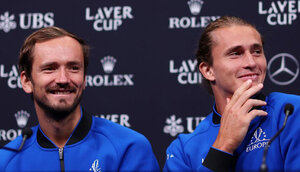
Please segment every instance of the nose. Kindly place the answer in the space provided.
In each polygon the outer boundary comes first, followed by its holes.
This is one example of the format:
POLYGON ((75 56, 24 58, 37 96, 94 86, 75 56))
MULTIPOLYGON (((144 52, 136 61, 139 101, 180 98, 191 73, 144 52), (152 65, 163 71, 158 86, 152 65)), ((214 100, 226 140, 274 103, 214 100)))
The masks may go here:
POLYGON ((58 71, 57 79, 56 77, 56 82, 59 84, 65 84, 69 83, 70 79, 69 78, 68 71, 67 73, 66 69, 62 68, 58 71))
POLYGON ((244 60, 243 58, 244 68, 248 68, 250 69, 255 68, 257 64, 256 65, 255 57, 249 52, 247 53, 246 54, 244 60))

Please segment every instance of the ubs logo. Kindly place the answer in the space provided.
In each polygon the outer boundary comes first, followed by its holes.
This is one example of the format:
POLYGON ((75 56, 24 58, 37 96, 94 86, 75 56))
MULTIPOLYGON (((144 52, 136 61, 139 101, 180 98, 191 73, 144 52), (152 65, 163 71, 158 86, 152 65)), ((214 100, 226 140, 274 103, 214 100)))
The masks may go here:
POLYGON ((184 121, 184 118, 176 118, 176 115, 174 114, 165 120, 166 124, 163 129, 163 130, 165 134, 169 134, 173 137, 174 137, 178 134, 185 132, 184 130, 189 133, 192 133, 199 123, 205 119, 206 118, 202 116, 190 117, 186 117, 184 121), (185 125, 182 123, 186 121, 186 125, 185 125))
POLYGON ((34 13, 21 13, 19 14, 19 18, 15 17, 15 15, 9 13, 11 12, 7 11, 3 13, 5 14, 0 14, 0 30, 2 30, 6 33, 17 28, 17 21, 14 20, 19 20, 19 27, 22 29, 39 29, 43 27, 53 26, 54 24, 54 14, 53 12, 41 13, 38 12, 34 13))
POLYGON ((297 60, 293 55, 286 53, 280 53, 271 58, 268 65, 268 73, 269 79, 273 82, 278 85, 288 85, 295 81, 297 78, 299 74, 299 64, 297 60))

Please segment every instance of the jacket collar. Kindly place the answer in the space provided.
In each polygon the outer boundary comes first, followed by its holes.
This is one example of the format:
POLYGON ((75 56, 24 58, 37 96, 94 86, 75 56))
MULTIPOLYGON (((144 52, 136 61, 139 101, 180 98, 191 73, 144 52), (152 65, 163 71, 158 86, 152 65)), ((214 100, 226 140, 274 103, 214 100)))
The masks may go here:
MULTIPOLYGON (((82 116, 79 122, 76 127, 71 136, 67 142, 66 145, 71 145, 76 143, 80 141, 89 133, 92 123, 92 117, 83 110, 82 111, 82 116)), ((40 146, 44 148, 57 148, 57 146, 49 139, 44 135, 40 128, 41 127, 38 127, 37 136, 37 141, 40 146)))
MULTIPOLYGON (((217 112, 216 105, 214 105, 213 108, 213 115, 212 120, 214 124, 220 124, 221 119, 221 115, 217 112)), ((263 93, 259 93, 251 97, 253 99, 257 99, 265 101, 266 97, 263 93)), ((250 111, 254 109, 259 109, 262 107, 260 106, 255 106, 257 107, 253 107, 250 111)))

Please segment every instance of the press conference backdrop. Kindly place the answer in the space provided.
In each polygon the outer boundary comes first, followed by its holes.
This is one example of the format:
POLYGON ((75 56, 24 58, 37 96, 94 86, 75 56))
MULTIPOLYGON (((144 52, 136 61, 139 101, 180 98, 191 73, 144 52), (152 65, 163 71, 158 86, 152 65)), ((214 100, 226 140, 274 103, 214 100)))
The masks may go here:
POLYGON ((191 133, 206 115, 211 112, 214 100, 200 85, 201 77, 197 70, 195 55, 197 44, 204 27, 210 22, 224 15, 233 15, 241 17, 255 24, 260 32, 264 35, 265 45, 265 52, 268 62, 268 72, 265 83, 264 92, 278 91, 295 94, 299 94, 300 81, 299 76, 299 69, 300 53, 299 44, 300 0, 263 1, 250 0, 246 1, 230 0, 225 1, 213 0, 156 0, 152 1, 138 0, 94 0, 60 1, 56 0, 46 1, 30 0, 24 1, 1 1, 0 10, 0 81, 1 105, 0 128, 0 144, 4 145, 20 134, 23 128, 37 125, 37 120, 32 100, 21 88, 17 66, 18 52, 26 36, 38 29, 49 26, 58 26, 78 35, 87 41, 91 48, 89 69, 86 78, 86 88, 82 100, 83 107, 92 114, 112 121, 133 129, 145 135, 150 141, 161 166, 165 160, 165 150, 172 140, 180 133, 191 133))

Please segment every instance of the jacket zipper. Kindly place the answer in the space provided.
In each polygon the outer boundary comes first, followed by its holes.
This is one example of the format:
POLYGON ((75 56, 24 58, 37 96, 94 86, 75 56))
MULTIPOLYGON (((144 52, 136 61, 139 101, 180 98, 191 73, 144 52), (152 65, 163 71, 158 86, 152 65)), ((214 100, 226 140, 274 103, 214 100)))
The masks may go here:
POLYGON ((63 153, 64 149, 65 148, 59 148, 59 156, 60 162, 61 172, 64 172, 65 171, 64 166, 64 151, 63 153))

